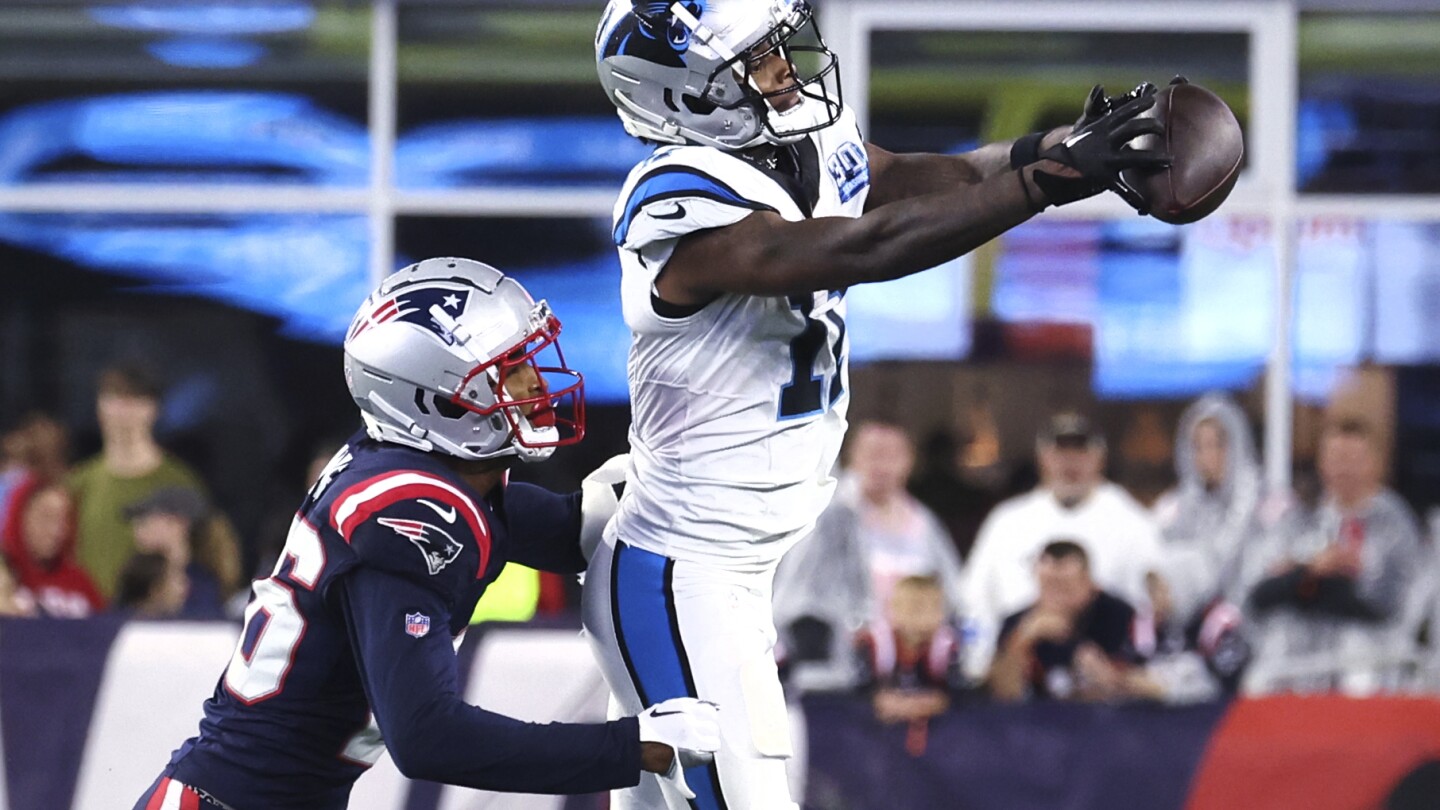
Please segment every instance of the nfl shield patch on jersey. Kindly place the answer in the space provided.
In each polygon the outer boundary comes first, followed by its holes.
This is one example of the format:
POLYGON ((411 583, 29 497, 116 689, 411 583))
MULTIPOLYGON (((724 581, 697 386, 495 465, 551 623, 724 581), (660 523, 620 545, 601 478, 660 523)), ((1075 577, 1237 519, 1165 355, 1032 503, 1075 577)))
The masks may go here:
POLYGON ((431 626, 431 620, 429 616, 418 613, 405 614, 405 632, 415 638, 421 638, 428 634, 431 626))

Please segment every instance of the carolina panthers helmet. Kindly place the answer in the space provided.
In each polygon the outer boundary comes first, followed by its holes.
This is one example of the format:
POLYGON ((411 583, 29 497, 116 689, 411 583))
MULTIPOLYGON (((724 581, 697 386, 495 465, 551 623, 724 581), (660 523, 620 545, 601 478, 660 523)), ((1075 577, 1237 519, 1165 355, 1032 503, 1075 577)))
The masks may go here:
POLYGON ((411 265, 386 278, 360 307, 344 340, 344 368, 347 384, 371 438, 470 460, 516 456, 526 462, 546 459, 557 446, 577 443, 584 435, 583 376, 566 366, 557 340, 562 326, 545 301, 535 302, 521 284, 489 265, 463 258, 432 258, 411 265), (513 374, 527 367, 534 371, 539 390, 512 394, 505 385, 513 374), (553 350, 558 366, 539 366, 536 355, 553 350))
POLYGON ((610 0, 597 31, 595 46, 600 81, 630 135, 659 143, 693 143, 736 151, 765 143, 791 143, 838 120, 843 108, 837 57, 825 44, 807 0, 610 0), (793 84, 764 92, 751 73, 761 58, 774 52, 788 60, 793 84), (771 101, 792 94, 800 101, 780 112, 771 101))

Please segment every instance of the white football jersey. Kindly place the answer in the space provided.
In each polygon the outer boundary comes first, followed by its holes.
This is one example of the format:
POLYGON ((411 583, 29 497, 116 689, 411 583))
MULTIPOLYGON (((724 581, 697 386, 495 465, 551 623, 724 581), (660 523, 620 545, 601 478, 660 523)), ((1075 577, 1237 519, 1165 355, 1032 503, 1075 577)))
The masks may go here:
POLYGON ((791 222, 813 217, 859 217, 869 189, 869 160, 852 111, 846 110, 837 123, 790 147, 801 171, 796 179, 721 150, 697 146, 663 146, 631 172, 616 204, 614 234, 621 261, 623 311, 633 336, 627 365, 632 403, 631 462, 626 489, 607 536, 677 559, 717 563, 735 568, 770 566, 811 527, 834 493, 833 469, 845 430, 849 388, 844 290, 821 290, 802 296, 723 295, 698 310, 685 311, 660 301, 653 285, 680 237, 696 231, 730 225, 757 211, 773 211, 791 222))

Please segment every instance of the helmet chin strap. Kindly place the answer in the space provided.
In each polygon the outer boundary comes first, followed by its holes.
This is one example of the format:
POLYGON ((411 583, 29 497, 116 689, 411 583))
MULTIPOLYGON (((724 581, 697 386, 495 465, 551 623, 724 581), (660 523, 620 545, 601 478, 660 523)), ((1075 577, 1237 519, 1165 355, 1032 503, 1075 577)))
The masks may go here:
POLYGON ((820 123, 821 106, 802 95, 793 107, 782 112, 775 109, 768 98, 765 102, 771 113, 769 120, 773 123, 788 123, 797 122, 801 125, 791 129, 803 131, 787 133, 783 132, 772 135, 770 126, 762 128, 765 139, 775 144, 787 144, 796 142, 807 136, 808 130, 820 123))
POLYGON ((434 443, 426 438, 429 432, 404 413, 391 405, 377 393, 373 391, 367 395, 367 400, 373 408, 385 414, 395 424, 385 424, 370 414, 362 411, 362 419, 366 425, 368 434, 374 439, 400 444, 428 452, 434 450, 434 443))
MULTIPOLYGON (((663 117, 652 113, 635 103, 626 92, 616 91, 613 96, 619 101, 634 115, 646 121, 655 131, 654 133, 642 133, 642 137, 662 137, 676 143, 684 143, 684 138, 679 135, 679 125, 663 117)), ((628 129, 629 123, 625 122, 628 129)))
POLYGON ((545 427, 536 427, 518 407, 512 404, 514 400, 501 386, 497 388, 497 400, 505 407, 511 408, 516 418, 512 428, 515 434, 510 444, 522 460, 528 462, 546 459, 553 453, 554 447, 526 447, 517 440, 522 437, 526 442, 537 444, 555 441, 559 436, 559 429, 553 426, 545 427))

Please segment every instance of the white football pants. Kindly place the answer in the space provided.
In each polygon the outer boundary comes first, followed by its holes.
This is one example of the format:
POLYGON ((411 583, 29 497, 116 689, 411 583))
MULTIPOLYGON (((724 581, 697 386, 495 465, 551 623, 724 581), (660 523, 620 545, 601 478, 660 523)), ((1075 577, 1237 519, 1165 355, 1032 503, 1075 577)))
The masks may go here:
POLYGON ((583 621, 620 715, 632 715, 667 699, 691 695, 718 704, 723 744, 713 764, 685 770, 686 782, 697 797, 688 803, 670 783, 646 772, 637 787, 612 793, 612 808, 619 810, 798 810, 787 785, 786 760, 792 755, 789 722, 773 654, 776 637, 771 608, 773 572, 739 573, 672 558, 607 540, 594 551, 584 580, 583 621))

